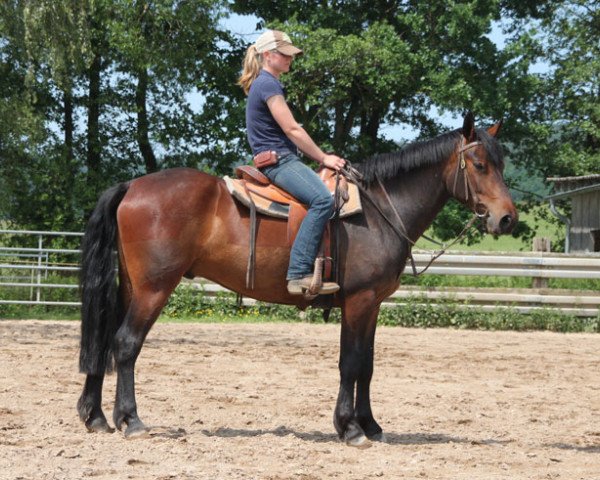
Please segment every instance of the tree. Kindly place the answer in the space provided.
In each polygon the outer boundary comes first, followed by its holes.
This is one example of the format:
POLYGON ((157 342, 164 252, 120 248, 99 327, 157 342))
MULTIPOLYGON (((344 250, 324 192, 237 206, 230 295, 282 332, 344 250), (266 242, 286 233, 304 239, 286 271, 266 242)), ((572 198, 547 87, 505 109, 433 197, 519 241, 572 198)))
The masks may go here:
MULTIPOLYGON (((221 0, 194 2, 182 0, 137 1, 87 0, 82 2, 71 0, 14 0, 0 4, 0 51, 2 55, 2 111, 11 119, 10 109, 18 107, 24 121, 18 125, 5 122, 0 133, 0 151, 3 155, 0 180, 10 185, 9 203, 3 216, 23 227, 38 228, 82 229, 82 223, 103 189, 113 183, 168 166, 184 165, 201 166, 210 163, 200 156, 210 145, 199 133, 209 138, 218 137, 198 128, 187 95, 196 88, 213 97, 219 81, 226 73, 223 60, 206 66, 207 59, 220 49, 228 49, 229 36, 217 27, 223 11, 221 0), (26 127, 37 134, 25 138, 26 127)), ((214 110, 199 112, 212 120, 215 129, 229 120, 222 114, 237 104, 226 98, 211 100, 214 110)), ((229 83, 234 84, 237 71, 229 69, 229 83)))
MULTIPOLYGON (((550 19, 561 2, 539 1, 462 1, 436 0, 428 2, 397 0, 334 2, 268 2, 264 0, 239 0, 233 3, 234 12, 251 13, 268 20, 268 26, 287 31, 307 52, 295 61, 293 72, 284 78, 296 115, 320 144, 327 145, 353 160, 359 160, 374 153, 397 149, 398 145, 385 139, 380 130, 383 124, 404 124, 416 129, 421 139, 437 135, 444 128, 435 117, 438 111, 458 115, 469 109, 477 114, 479 123, 490 123, 504 117, 503 136, 518 145, 531 139, 535 111, 529 103, 544 82, 538 76, 530 74, 529 68, 544 53, 526 25, 550 19), (501 49, 489 38, 492 27, 501 21, 505 31, 506 45, 501 49)), ((451 205, 436 223, 439 235, 448 239, 461 229, 469 213, 463 210, 451 211, 451 205)))
POLYGON ((269 20, 269 26, 285 28, 308 52, 297 60, 294 73, 287 80, 290 97, 295 103, 300 116, 321 143, 331 141, 334 147, 357 157, 396 147, 383 139, 379 128, 385 123, 403 123, 412 126, 424 137, 435 135, 443 128, 436 120, 432 108, 458 114, 469 108, 488 121, 507 116, 507 132, 519 121, 531 89, 527 70, 539 52, 518 47, 529 35, 516 27, 526 22, 548 17, 557 3, 545 1, 508 2, 438 0, 430 2, 406 1, 375 1, 354 0, 350 2, 279 2, 275 5, 264 0, 234 1, 233 10, 242 13, 252 13, 269 20), (507 47, 501 50, 488 38, 493 24, 502 18, 514 34, 507 47))
POLYGON ((151 2, 109 1, 112 13, 108 26, 111 44, 117 55, 116 71, 125 77, 118 87, 121 99, 130 104, 124 109, 127 114, 133 113, 136 122, 135 139, 142 157, 146 173, 157 170, 160 166, 153 143, 168 151, 172 149, 168 123, 179 122, 178 137, 173 143, 179 146, 184 138, 192 142, 192 117, 184 96, 198 83, 205 80, 203 69, 204 61, 219 39, 217 23, 221 15, 220 3, 209 0, 201 2, 192 2, 177 0, 161 0, 151 2))
POLYGON ((552 68, 547 77, 547 91, 544 96, 546 123, 549 127, 550 147, 554 153, 548 157, 544 170, 549 175, 586 175, 600 172, 600 9, 596 3, 589 0, 570 0, 560 8, 552 22, 545 23, 544 27, 548 33, 544 40, 546 57, 552 68))
POLYGON ((49 214, 45 220, 61 215, 54 209, 44 209, 43 197, 47 194, 47 184, 55 186, 56 168, 50 168, 58 154, 52 150, 53 134, 48 127, 48 118, 52 119, 53 96, 51 87, 42 76, 36 74, 31 57, 28 53, 27 28, 25 21, 25 2, 14 0, 0 3, 0 189, 3 197, 0 203, 0 215, 4 225, 9 225, 13 222, 27 226, 32 226, 27 222, 20 222, 24 219, 39 218, 45 213, 49 214), (40 193, 35 191, 35 184, 46 181, 46 188, 42 188, 40 193))
MULTIPOLYGON (((503 137, 509 161, 531 177, 598 172, 599 117, 598 106, 598 10, 592 0, 433 0, 429 2, 398 0, 308 2, 243 0, 226 3, 222 0, 82 0, 6 0, 0 3, 0 186, 5 199, 0 206, 1 216, 24 227, 78 229, 102 190, 113 183, 162 168, 184 165, 223 174, 247 155, 243 92, 235 84, 246 45, 223 28, 219 21, 229 12, 249 13, 268 20, 268 26, 284 28, 306 52, 294 62, 293 72, 283 77, 296 115, 320 144, 358 161, 371 154, 399 148, 381 134, 383 124, 404 124, 414 129, 422 139, 442 132, 437 112, 458 115, 473 109, 481 125, 504 117, 503 137), (490 31, 501 26, 506 44, 499 48, 490 38, 490 31), (530 67, 541 61, 548 65, 548 73, 535 73, 530 67), (200 108, 191 104, 191 94, 203 98, 200 108)), ((463 221, 464 210, 447 216, 463 221)), ((449 236, 461 228, 443 227, 449 236)))

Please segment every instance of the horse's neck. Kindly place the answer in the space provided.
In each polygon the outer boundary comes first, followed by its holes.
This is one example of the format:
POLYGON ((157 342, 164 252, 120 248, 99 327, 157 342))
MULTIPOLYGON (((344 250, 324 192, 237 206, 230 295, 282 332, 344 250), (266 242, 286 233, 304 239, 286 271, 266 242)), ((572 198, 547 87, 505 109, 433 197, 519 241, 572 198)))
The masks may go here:
POLYGON ((419 169, 401 174, 395 178, 384 182, 384 186, 388 192, 391 200, 407 230, 408 234, 415 242, 431 224, 449 198, 443 179, 443 170, 441 165, 433 165, 428 167, 419 169))

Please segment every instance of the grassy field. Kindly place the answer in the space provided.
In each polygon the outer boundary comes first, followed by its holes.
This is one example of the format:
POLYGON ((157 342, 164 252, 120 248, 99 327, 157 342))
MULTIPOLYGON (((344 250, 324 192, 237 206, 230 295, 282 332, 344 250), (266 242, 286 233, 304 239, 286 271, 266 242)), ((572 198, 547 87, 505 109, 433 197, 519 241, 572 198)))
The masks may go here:
MULTIPOLYGON (((564 226, 554 224, 545 219, 552 216, 548 206, 540 206, 534 212, 524 213, 520 213, 519 222, 526 222, 528 226, 535 231, 534 237, 543 237, 550 238, 554 251, 562 251, 564 234, 564 226)), ((496 237, 489 234, 485 234, 480 242, 468 246, 464 241, 451 247, 449 250, 458 251, 496 251, 501 252, 528 251, 532 251, 532 241, 519 238, 515 238, 510 235, 504 235, 496 237)), ((422 238, 416 244, 416 249, 429 250, 437 250, 436 245, 422 238)), ((429 230, 425 235, 433 236, 429 230)))

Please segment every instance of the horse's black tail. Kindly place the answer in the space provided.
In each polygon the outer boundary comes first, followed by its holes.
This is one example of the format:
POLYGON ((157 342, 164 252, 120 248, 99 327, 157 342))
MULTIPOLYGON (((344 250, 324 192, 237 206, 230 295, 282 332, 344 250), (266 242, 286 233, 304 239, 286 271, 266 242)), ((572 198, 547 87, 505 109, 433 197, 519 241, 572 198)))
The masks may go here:
POLYGON ((81 309, 81 337, 79 367, 81 372, 94 375, 100 375, 107 371, 111 371, 113 366, 112 349, 113 339, 121 321, 117 296, 116 265, 114 250, 116 248, 117 226, 116 211, 129 187, 129 183, 121 183, 105 191, 100 198, 88 222, 82 242, 82 260, 80 277, 81 309))

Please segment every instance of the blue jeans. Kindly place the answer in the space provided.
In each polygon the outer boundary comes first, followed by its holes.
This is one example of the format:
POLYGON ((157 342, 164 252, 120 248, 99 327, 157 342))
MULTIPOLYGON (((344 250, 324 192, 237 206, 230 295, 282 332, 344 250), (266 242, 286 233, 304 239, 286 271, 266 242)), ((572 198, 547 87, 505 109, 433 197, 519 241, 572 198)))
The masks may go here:
POLYGON ((308 212, 301 225, 291 250, 290 261, 287 274, 287 280, 302 278, 312 273, 315 259, 318 253, 324 229, 333 212, 334 206, 333 197, 317 174, 300 160, 297 155, 291 153, 280 158, 277 164, 260 169, 269 179, 272 183, 288 192, 301 202, 308 206, 308 212))

